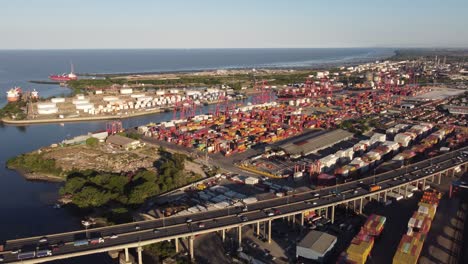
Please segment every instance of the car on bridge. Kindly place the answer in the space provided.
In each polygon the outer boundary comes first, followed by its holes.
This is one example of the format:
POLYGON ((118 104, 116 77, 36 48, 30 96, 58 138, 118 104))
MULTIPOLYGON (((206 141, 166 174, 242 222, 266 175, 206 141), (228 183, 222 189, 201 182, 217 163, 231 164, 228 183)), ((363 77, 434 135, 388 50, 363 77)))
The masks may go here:
POLYGON ((274 210, 263 209, 263 212, 268 216, 274 216, 275 215, 273 211, 274 210))
POLYGON ((103 243, 105 242, 104 238, 100 237, 96 238, 93 238, 89 240, 90 244, 94 245, 97 244, 103 243))

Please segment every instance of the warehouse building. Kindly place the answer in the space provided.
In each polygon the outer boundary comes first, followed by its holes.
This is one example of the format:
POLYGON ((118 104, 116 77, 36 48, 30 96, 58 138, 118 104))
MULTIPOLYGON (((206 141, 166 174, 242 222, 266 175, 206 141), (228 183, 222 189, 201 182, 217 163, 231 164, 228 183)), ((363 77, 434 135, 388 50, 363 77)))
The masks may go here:
POLYGON ((337 241, 337 237, 323 232, 315 231, 311 231, 297 244, 296 251, 296 257, 302 257, 307 259, 314 260, 320 262, 324 262, 324 259, 327 253, 331 251, 337 241))
POLYGON ((118 135, 112 135, 107 138, 106 143, 107 143, 114 146, 128 150, 130 149, 134 149, 141 146, 142 144, 140 141, 118 135))
POLYGON ((324 131, 320 133, 313 131, 314 133, 309 132, 302 135, 286 141, 278 146, 281 149, 292 156, 306 156, 310 154, 313 154, 321 150, 334 145, 339 142, 351 139, 353 136, 353 134, 344 130, 340 129, 329 131, 324 131))

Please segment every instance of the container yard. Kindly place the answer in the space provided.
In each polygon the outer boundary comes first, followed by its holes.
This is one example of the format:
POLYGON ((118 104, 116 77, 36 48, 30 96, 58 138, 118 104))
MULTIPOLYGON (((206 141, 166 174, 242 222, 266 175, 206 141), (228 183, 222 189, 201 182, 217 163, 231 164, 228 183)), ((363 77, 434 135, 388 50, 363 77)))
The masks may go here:
POLYGON ((408 229, 407 233, 403 235, 393 259, 394 264, 404 263, 406 264, 417 263, 425 241, 427 234, 431 228, 431 224, 436 212, 438 204, 442 194, 434 190, 428 190, 423 193, 423 195, 418 204, 418 209, 413 214, 408 223, 408 229))
POLYGON ((351 243, 347 249, 340 256, 337 263, 356 263, 365 264, 371 252, 375 242, 381 234, 383 230, 386 221, 386 217, 374 214, 373 214, 368 217, 366 221, 358 233, 351 241, 351 243))

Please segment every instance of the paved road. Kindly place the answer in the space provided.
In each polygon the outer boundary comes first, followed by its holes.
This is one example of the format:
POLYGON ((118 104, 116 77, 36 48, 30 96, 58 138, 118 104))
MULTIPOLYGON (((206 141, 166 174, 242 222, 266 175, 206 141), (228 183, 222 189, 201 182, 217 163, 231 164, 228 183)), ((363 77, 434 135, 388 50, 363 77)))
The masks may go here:
POLYGON ((84 230, 59 234, 48 235, 46 244, 40 245, 39 241, 40 237, 11 240, 6 242, 4 256, 5 262, 11 262, 18 259, 18 253, 12 252, 21 249, 23 253, 30 250, 34 250, 37 246, 44 246, 61 243, 65 244, 53 252, 54 256, 105 248, 123 245, 176 236, 188 236, 209 230, 216 230, 226 226, 240 225, 242 221, 238 214, 245 216, 248 220, 244 224, 254 223, 260 220, 264 220, 280 218, 286 214, 290 214, 331 205, 350 199, 368 195, 368 191, 358 187, 362 184, 369 184, 376 183, 382 186, 383 190, 393 188, 452 167, 468 162, 468 157, 462 155, 462 151, 466 151, 468 147, 465 148, 441 155, 430 160, 426 160, 406 167, 364 179, 343 184, 336 186, 315 191, 294 194, 285 197, 262 201, 249 205, 247 212, 242 212, 242 208, 230 208, 199 213, 190 215, 191 224, 186 224, 187 216, 176 216, 163 219, 145 221, 106 227, 90 229, 86 232, 84 230), (105 242, 92 245, 74 246, 74 241, 86 237, 103 237, 105 242), (280 211, 280 215, 268 216, 261 210, 275 208, 280 211), (331 191, 337 191, 342 195, 332 195, 331 191), (111 234, 118 234, 117 238, 111 239, 111 234), (204 227, 198 227, 200 222, 204 222, 204 227), (434 172, 427 171, 430 167, 434 172), (311 201, 306 203, 303 201, 311 201))

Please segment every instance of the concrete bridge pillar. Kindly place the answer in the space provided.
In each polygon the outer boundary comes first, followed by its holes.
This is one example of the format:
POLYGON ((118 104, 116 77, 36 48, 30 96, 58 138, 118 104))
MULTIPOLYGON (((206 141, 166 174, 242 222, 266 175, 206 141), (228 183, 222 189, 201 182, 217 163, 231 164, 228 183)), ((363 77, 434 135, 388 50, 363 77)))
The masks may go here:
POLYGON ((304 212, 301 212, 301 214, 300 218, 301 216, 300 221, 301 221, 300 224, 301 222, 301 227, 305 226, 304 225, 304 212))
POLYGON ((439 173, 438 176, 438 183, 440 186, 441 182, 441 179, 442 173, 439 173))
POLYGON ((362 214, 363 206, 363 198, 360 198, 360 200, 359 213, 362 214))
POLYGON ((188 238, 189 244, 189 253, 190 259, 192 262, 195 258, 194 257, 194 238, 195 237, 191 236, 188 238))
POLYGON ((179 253, 179 239, 177 238, 175 238, 175 249, 176 253, 179 253))
POLYGON ((270 245, 271 241, 271 220, 272 219, 268 220, 268 242, 270 245))
POLYGON ((225 240, 225 236, 226 230, 224 229, 222 229, 221 233, 222 231, 222 240, 224 243, 225 240))
POLYGON ((406 200, 408 193, 407 195, 408 185, 410 184, 408 184, 404 186, 405 190, 404 188, 404 196, 406 200))
POLYGON ((241 247, 242 243, 242 226, 241 224, 238 228, 238 246, 241 247))
POLYGON ((387 201, 387 191, 385 191, 384 194, 384 203, 388 202, 387 201))
POLYGON ((129 263, 130 259, 129 256, 129 252, 128 248, 125 248, 125 263, 129 263))
POLYGON ((138 247, 137 249, 138 257, 138 264, 143 264, 142 257, 142 251, 143 251, 142 247, 138 247))
POLYGON ((426 185, 426 179, 425 177, 422 181, 422 190, 424 190, 426 185))
POLYGON ((257 238, 260 234, 260 222, 259 220, 256 224, 257 228, 256 229, 257 238))
POLYGON ((353 211, 356 212, 356 200, 353 200, 353 211))
POLYGON ((334 223, 334 219, 335 207, 336 206, 332 205, 331 218, 331 223, 333 224, 334 223))
POLYGON ((325 217, 328 218, 328 208, 329 207, 325 208, 325 217))

